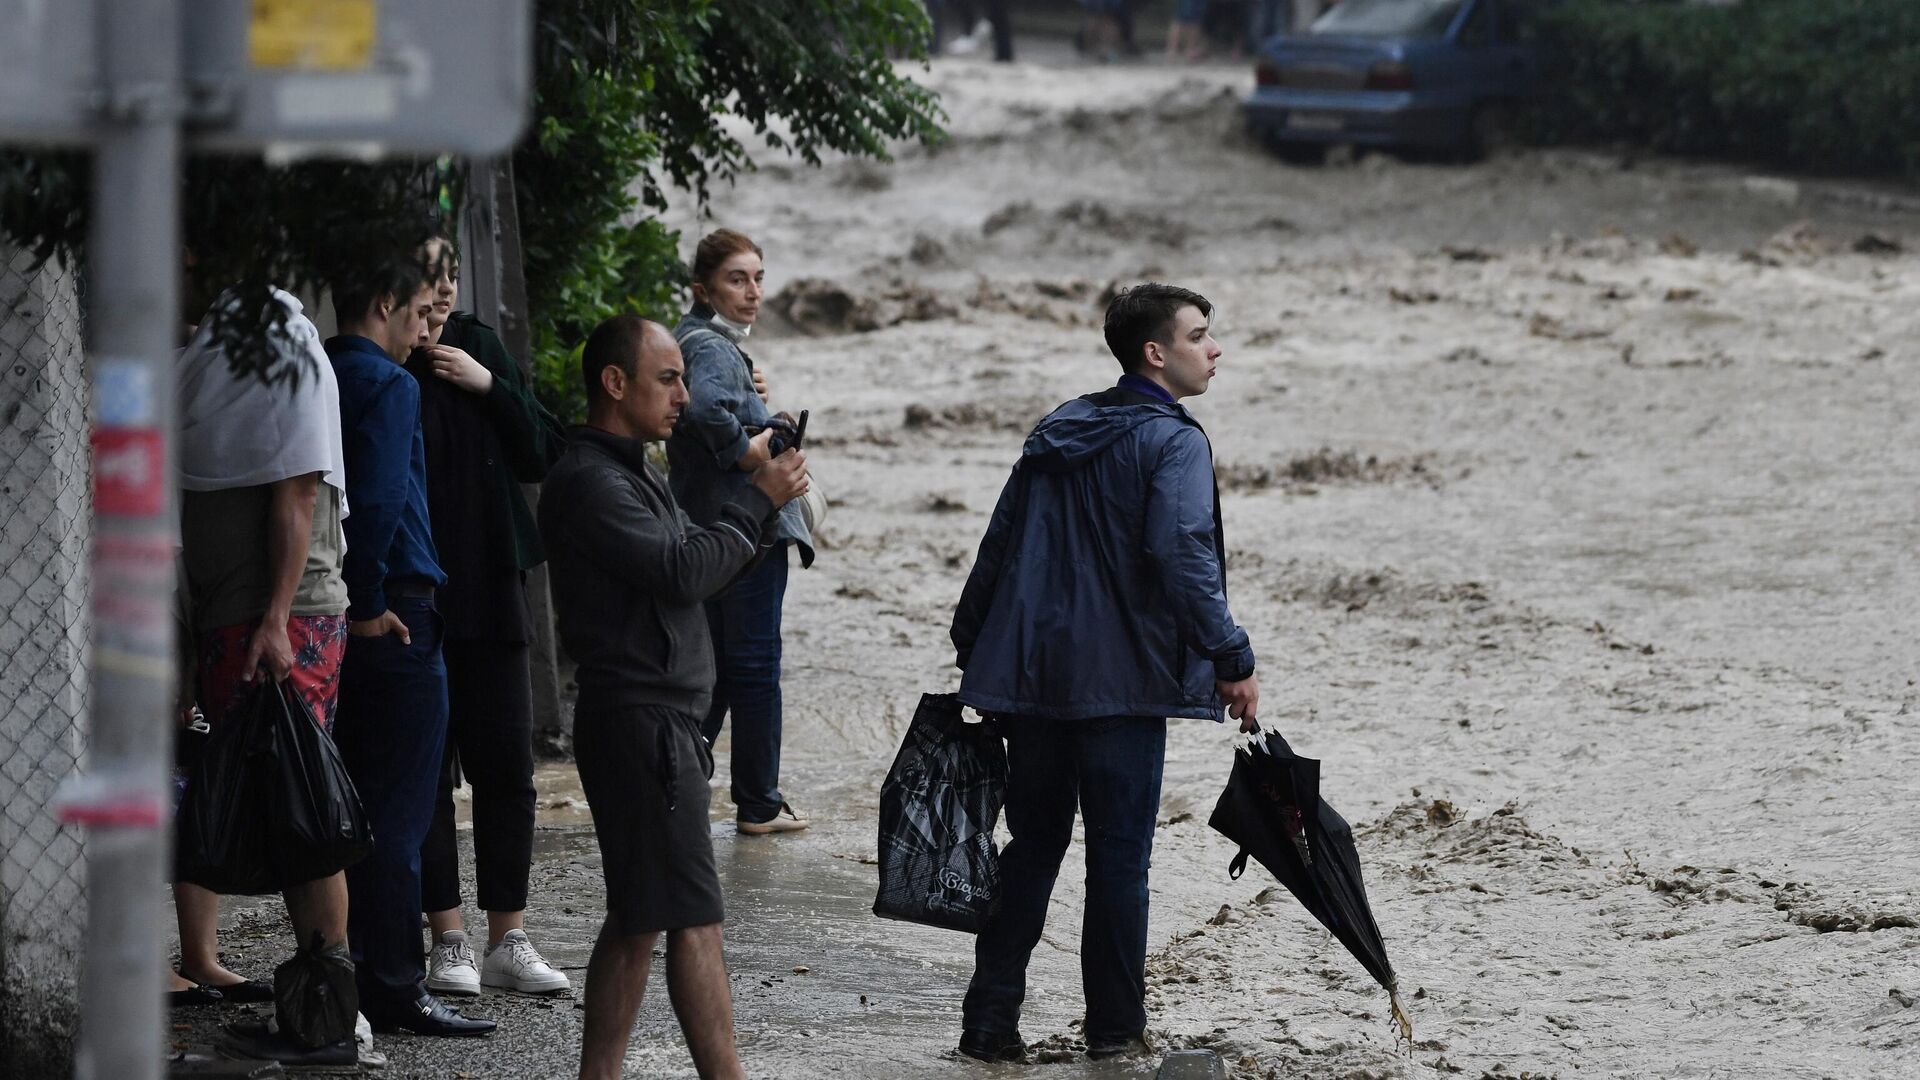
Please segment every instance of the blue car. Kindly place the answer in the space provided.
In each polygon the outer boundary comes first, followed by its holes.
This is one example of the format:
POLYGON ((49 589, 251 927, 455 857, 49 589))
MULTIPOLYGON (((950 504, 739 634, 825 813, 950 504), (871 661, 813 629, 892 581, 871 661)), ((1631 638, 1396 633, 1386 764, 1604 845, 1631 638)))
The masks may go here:
POLYGON ((1539 66, 1539 56, 1520 33, 1527 17, 1548 0, 1341 0, 1304 33, 1279 35, 1263 43, 1256 71, 1256 88, 1243 106, 1248 131, 1283 152, 1317 151, 1335 143, 1451 151, 1477 157, 1500 140, 1517 104, 1531 91, 1539 66))

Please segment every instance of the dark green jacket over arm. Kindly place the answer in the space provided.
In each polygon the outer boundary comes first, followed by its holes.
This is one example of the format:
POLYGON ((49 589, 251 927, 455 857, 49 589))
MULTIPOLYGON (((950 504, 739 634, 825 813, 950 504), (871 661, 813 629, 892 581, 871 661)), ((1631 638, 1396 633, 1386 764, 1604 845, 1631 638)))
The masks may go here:
POLYGON ((493 329, 467 312, 454 312, 442 332, 441 344, 464 350, 493 374, 493 386, 477 399, 499 441, 504 456, 492 464, 487 480, 495 503, 504 510, 510 524, 517 567, 525 571, 545 561, 546 555, 535 519, 519 485, 541 482, 566 446, 565 429, 555 417, 538 402, 516 362, 493 329))

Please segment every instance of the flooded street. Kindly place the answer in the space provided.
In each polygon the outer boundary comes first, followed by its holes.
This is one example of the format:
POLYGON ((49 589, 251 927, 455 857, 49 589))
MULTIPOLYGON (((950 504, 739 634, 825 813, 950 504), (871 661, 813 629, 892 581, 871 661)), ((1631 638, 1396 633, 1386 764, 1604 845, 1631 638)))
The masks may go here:
MULTIPOLYGON (((1285 166, 1241 139, 1232 109, 1244 72, 1014 68, 949 62, 936 68, 955 138, 889 167, 768 168, 715 198, 712 222, 744 229, 766 246, 776 321, 754 337, 781 406, 812 409, 813 461, 835 504, 818 567, 794 576, 787 613, 788 791, 817 817, 813 851, 871 856, 875 791, 919 693, 956 684, 945 627, 987 516, 1027 427, 1060 400, 1110 384, 1117 370, 1097 332, 1108 289, 1150 276, 1197 288, 1219 304, 1220 376, 1192 408, 1209 429, 1225 494, 1231 598, 1261 657, 1267 722, 1325 765, 1323 793, 1355 823, 1376 912, 1419 1029, 1412 1058, 1393 1054, 1384 993, 1258 869, 1230 882, 1231 845, 1204 825, 1232 762, 1229 732, 1200 722, 1174 724, 1155 861, 1150 1025, 1165 1045, 1217 1047, 1241 1076, 1902 1076, 1920 1070, 1920 847, 1912 839, 1920 547, 1920 279, 1911 253, 1920 224, 1862 188, 1795 184, 1718 168, 1574 152, 1528 153, 1472 167, 1374 158, 1316 169, 1285 166)), ((931 1060, 954 1041, 967 940, 868 920, 854 939, 927 950, 921 984, 931 1022, 898 1032, 899 1075, 942 1075, 931 1060)), ((1036 968, 1029 1041, 1073 1034, 1081 867, 1069 861, 1036 968)), ((784 1059, 769 1075, 830 1075, 784 1059)))
MULTIPOLYGON (((872 917, 877 791, 920 693, 957 686, 946 626, 988 515, 1027 428, 1061 400, 1110 385, 1118 371, 1098 333, 1108 291, 1151 276, 1212 297, 1224 355, 1210 393, 1187 402, 1211 434, 1225 503, 1231 600, 1259 655, 1266 723, 1324 764, 1322 794, 1353 823, 1375 913, 1417 1029, 1413 1051, 1394 1048, 1384 991, 1257 866, 1230 881, 1234 846, 1205 825, 1233 762, 1230 730, 1193 720, 1173 723, 1153 869, 1148 1006, 1156 1046, 1216 1048, 1239 1077, 1914 1077, 1920 1066, 1920 844, 1914 840, 1920 688, 1920 219, 1870 188, 1756 178, 1741 170, 1574 152, 1525 153, 1474 166, 1373 159, 1309 168, 1282 164, 1241 137, 1232 102, 1251 80, 1242 68, 1073 68, 946 61, 934 68, 954 136, 939 150, 904 149, 897 164, 769 165, 715 195, 711 222, 744 230, 765 246, 772 311, 750 340, 780 408, 810 408, 809 457, 833 504, 814 569, 794 572, 786 606, 784 791, 814 828, 778 840, 734 835, 722 740, 713 812, 743 1057, 752 1076, 787 1077, 1151 1077, 1155 1061, 982 1066, 953 1057, 972 939, 872 917)), ((547 767, 529 929, 578 987, 602 903, 598 859, 568 766, 547 767)), ((572 1003, 488 996, 474 1010, 503 1021, 486 1044, 382 1038, 390 1076, 571 1076, 580 1020, 572 1003)), ((1082 848, 1064 865, 1021 1026, 1029 1042, 1065 1048, 1077 1032, 1082 848)), ((693 1075, 657 977, 633 1049, 631 1076, 693 1075)), ((265 927, 230 938, 263 972, 285 940, 265 927)), ((685 249, 705 226, 680 207, 685 249)))

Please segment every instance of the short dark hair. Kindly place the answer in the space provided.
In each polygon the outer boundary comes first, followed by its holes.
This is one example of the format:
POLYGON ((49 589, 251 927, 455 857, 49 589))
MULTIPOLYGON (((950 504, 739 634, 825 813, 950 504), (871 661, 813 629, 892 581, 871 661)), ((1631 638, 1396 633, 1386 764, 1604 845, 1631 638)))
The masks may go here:
POLYGON ((1175 316, 1183 307, 1194 306, 1205 316, 1211 316, 1212 306, 1206 298, 1192 290, 1161 283, 1145 283, 1119 292, 1107 307, 1104 322, 1104 336, 1110 350, 1126 372, 1135 373, 1144 365, 1144 347, 1149 340, 1166 344, 1175 316))
POLYGON ((431 283, 433 275, 419 250, 404 248, 382 249, 355 266, 340 272, 330 286, 337 322, 344 323, 362 319, 380 298, 391 295, 400 303, 408 302, 419 289, 431 283))
POLYGON ((636 314, 619 314, 603 320, 590 335, 582 351, 581 368, 589 408, 603 400, 602 371, 609 366, 616 367, 630 379, 636 376, 648 327, 657 324, 636 314))

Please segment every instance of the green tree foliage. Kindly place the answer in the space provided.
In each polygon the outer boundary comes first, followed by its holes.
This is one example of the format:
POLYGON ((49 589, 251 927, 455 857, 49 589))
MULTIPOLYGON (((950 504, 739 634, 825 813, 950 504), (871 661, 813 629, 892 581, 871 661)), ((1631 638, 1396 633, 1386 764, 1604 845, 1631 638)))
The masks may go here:
MULTIPOLYGON (((767 146, 817 164, 827 152, 886 158, 892 141, 938 139, 940 113, 932 94, 895 70, 892 57, 924 57, 927 27, 920 0, 536 0, 535 98, 532 125, 514 159, 538 388, 562 415, 580 415, 576 349, 598 319, 627 310, 667 317, 685 289, 677 236, 652 218, 676 185, 704 200, 709 187, 753 168, 752 154, 720 122, 729 113, 747 120, 767 146)), ((247 346, 259 340, 267 282, 296 290, 318 287, 392 242, 409 247, 457 213, 466 172, 462 162, 396 159, 374 164, 311 161, 285 166, 230 155, 191 158, 182 189, 184 237, 191 254, 183 290, 192 310, 239 282, 244 301, 224 330, 234 363, 269 379, 298 376, 257 367, 267 351, 247 346)), ((90 177, 85 153, 0 148, 0 235, 44 258, 59 255, 84 269, 90 177)))
POLYGON ((1535 32, 1556 57, 1555 72, 1534 110, 1538 134, 1548 140, 1625 140, 1668 152, 1737 157, 1812 171, 1920 175, 1920 5, 1908 0, 1747 0, 1727 7, 1671 1, 1568 0, 1541 13, 1535 32))
POLYGON ((728 113, 747 121, 767 146, 817 165, 826 152, 886 158, 892 141, 939 139, 939 110, 933 94, 896 71, 892 56, 923 57, 928 28, 920 0, 539 0, 536 6, 536 128, 514 159, 538 390, 562 416, 578 416, 583 406, 577 351, 594 324, 610 314, 629 311, 668 319, 684 295, 685 271, 679 259, 680 238, 650 215, 665 208, 670 186, 688 190, 704 202, 710 186, 753 168, 751 151, 720 122, 728 113))
MULTIPOLYGON (((362 266, 379 251, 412 249, 440 226, 457 201, 465 171, 456 164, 400 159, 372 165, 317 160, 279 168, 251 158, 203 156, 188 159, 181 191, 182 234, 186 245, 181 318, 193 322, 223 290, 232 288, 239 303, 221 306, 214 324, 235 370, 250 372, 270 382, 300 378, 301 369, 274 365, 275 351, 255 347, 270 325, 283 317, 284 309, 268 301, 268 285, 317 294, 327 283, 362 266)), ((59 256, 84 269, 90 206, 91 159, 81 152, 0 151, 0 232, 41 259, 59 256)))

